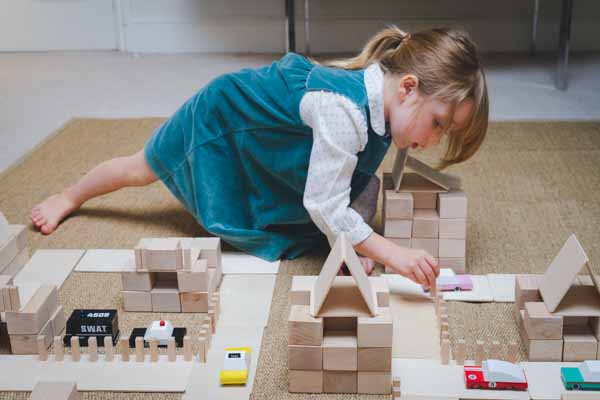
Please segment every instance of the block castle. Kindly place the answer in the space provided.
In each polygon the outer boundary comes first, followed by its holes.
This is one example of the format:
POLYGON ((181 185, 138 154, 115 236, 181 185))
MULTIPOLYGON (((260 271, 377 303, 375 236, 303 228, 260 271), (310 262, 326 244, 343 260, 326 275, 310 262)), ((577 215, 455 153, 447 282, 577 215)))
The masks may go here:
POLYGON ((288 388, 290 392, 311 393, 348 393, 391 394, 391 369, 393 325, 389 304, 389 291, 383 278, 368 277, 344 232, 338 238, 318 277, 298 276, 293 278, 291 296, 291 308, 288 320, 288 388), (346 265, 351 275, 346 277, 337 275, 342 265, 346 265))

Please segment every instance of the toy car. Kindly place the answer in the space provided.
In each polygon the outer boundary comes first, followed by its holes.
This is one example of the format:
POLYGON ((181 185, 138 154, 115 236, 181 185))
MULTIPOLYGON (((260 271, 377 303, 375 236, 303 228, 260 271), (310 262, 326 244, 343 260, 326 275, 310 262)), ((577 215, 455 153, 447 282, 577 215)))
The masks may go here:
POLYGON ((504 361, 503 360, 484 360, 482 367, 476 366, 465 366, 464 370, 466 385, 467 389, 483 389, 506 390, 516 390, 523 391, 527 390, 528 384, 523 369, 518 365, 504 361))
POLYGON ((239 347, 235 348, 225 348, 225 356, 223 368, 220 372, 220 385, 245 385, 248 378, 248 371, 250 366, 251 350, 249 347, 239 347))
POLYGON ((469 275, 441 275, 437 278, 436 282, 438 290, 443 291, 467 291, 473 289, 473 283, 469 275))
POLYGON ((168 339, 171 337, 175 337, 176 347, 183 347, 183 339, 187 332, 186 328, 177 328, 172 326, 171 322, 162 320, 153 321, 148 328, 134 328, 131 333, 129 340, 130 347, 135 348, 135 339, 140 336, 144 338, 144 347, 149 347, 149 343, 151 339, 159 339, 159 347, 166 347, 168 343, 168 339))
POLYGON ((589 390, 600 391, 600 361, 593 360, 582 362, 579 367, 561 367, 561 377, 564 385, 567 390, 589 390))
POLYGON ((97 346, 104 346, 104 337, 109 336, 113 340, 113 345, 116 344, 119 334, 118 314, 116 309, 74 309, 66 323, 66 333, 63 338, 63 342, 65 346, 70 347, 71 336, 78 336, 80 346, 85 347, 88 345, 88 339, 91 337, 97 337, 97 346))

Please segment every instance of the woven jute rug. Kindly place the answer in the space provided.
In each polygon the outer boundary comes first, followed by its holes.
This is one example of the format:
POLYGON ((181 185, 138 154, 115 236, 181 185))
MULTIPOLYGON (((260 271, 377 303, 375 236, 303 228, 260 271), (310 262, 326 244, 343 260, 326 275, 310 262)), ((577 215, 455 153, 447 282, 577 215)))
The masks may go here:
MULTIPOLYGON (((511 122, 491 124, 487 141, 474 159, 449 171, 460 176, 469 200, 468 243, 468 272, 473 273, 543 273, 571 232, 577 235, 594 265, 600 264, 600 123, 511 122)), ((158 119, 107 120, 78 119, 70 122, 17 165, 0 175, 0 207, 11 223, 27 224, 31 207, 44 198, 76 180, 96 164, 106 159, 130 154, 140 149, 150 134, 163 120, 158 119)), ((54 234, 44 237, 30 228, 29 241, 32 252, 39 248, 131 248, 143 236, 201 236, 206 234, 159 182, 148 187, 127 189, 92 200, 65 222, 54 234)), ((326 395, 296 395, 287 393, 287 348, 286 321, 289 310, 288 295, 292 275, 317 274, 326 256, 326 251, 322 249, 297 260, 282 262, 275 288, 268 326, 265 331, 252 399, 316 398, 375 399, 390 396, 326 395)), ((512 315, 512 304, 483 304, 451 303, 449 308, 451 340, 460 338, 507 341, 520 341, 512 315)), ((119 276, 114 274, 89 274, 73 273, 62 288, 60 296, 68 314, 75 307, 121 307, 119 276)), ((164 394, 106 393, 83 393, 83 399, 179 399, 180 395, 164 394)), ((121 327, 124 331, 134 326, 143 326, 158 314, 120 313, 121 327)), ((380 170, 390 171, 395 150, 391 149, 380 170)), ((26 393, 0 393, 0 398, 28 398, 26 393)), ((194 326, 194 316, 184 315, 176 322, 194 326)), ((382 231, 379 213, 373 223, 376 230, 382 231)), ((421 157, 429 162, 434 155, 424 153, 421 157)), ((469 348, 467 356, 473 357, 473 349, 469 348)))

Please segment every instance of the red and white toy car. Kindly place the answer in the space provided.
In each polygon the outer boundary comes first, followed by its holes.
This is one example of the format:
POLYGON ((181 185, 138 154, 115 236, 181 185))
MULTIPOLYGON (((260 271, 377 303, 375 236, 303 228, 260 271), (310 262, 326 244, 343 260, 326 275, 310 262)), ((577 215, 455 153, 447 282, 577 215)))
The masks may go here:
POLYGON ((466 388, 470 389, 516 390, 525 391, 528 387, 527 379, 522 368, 518 365, 504 361, 503 360, 484 360, 482 367, 476 366, 465 366, 464 369, 466 388))

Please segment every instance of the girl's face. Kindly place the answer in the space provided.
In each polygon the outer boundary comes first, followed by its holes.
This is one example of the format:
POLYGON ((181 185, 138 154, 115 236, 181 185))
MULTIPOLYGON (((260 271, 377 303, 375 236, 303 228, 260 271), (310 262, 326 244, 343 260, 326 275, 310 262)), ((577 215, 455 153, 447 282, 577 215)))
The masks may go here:
MULTIPOLYGON (((421 94, 418 89, 418 79, 413 75, 406 75, 401 78, 390 77, 386 76, 384 90, 384 107, 385 119, 390 128, 393 142, 400 149, 410 148, 415 149, 425 149, 438 144, 445 133, 444 128, 451 111, 451 104, 445 103, 437 99, 421 94)), ((473 101, 466 100, 457 105, 452 123, 449 129, 451 134, 452 130, 462 129, 468 121, 473 108, 473 101)))

